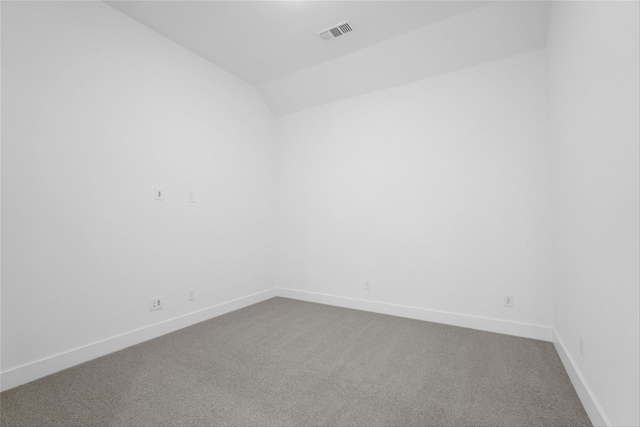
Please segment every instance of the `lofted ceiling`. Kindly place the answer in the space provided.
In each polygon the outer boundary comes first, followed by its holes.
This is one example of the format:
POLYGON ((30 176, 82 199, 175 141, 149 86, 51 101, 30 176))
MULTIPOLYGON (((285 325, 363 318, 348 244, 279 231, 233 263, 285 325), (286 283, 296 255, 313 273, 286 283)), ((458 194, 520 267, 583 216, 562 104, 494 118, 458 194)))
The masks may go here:
POLYGON ((256 87, 277 116, 368 92, 383 89, 527 51, 545 46, 549 6, 548 2, 422 1, 104 1, 111 6, 256 87), (321 40, 317 32, 349 19, 354 31, 329 41, 321 40))

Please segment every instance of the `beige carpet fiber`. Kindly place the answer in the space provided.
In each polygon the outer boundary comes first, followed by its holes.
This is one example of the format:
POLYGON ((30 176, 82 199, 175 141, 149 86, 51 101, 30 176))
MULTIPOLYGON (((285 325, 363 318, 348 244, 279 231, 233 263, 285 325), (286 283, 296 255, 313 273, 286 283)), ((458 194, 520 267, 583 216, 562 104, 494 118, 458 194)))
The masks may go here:
POLYGON ((551 343, 287 299, 275 298, 204 322, 106 356, 1 393, 1 426, 183 426, 214 425, 259 426, 391 425, 450 426, 572 426, 591 424, 551 343))

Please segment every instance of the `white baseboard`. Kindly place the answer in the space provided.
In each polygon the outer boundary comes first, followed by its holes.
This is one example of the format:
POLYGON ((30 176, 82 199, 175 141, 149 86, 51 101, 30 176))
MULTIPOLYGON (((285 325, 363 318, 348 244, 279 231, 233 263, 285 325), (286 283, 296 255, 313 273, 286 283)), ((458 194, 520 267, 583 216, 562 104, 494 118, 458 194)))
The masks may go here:
POLYGON ((610 426, 612 425, 602 408, 596 399, 594 395, 567 349, 557 331, 554 328, 554 345, 568 375, 585 410, 591 421, 594 426, 610 426))
POLYGON ((5 371, 0 374, 0 390, 4 391, 68 368, 105 355, 186 327, 277 296, 277 290, 271 289, 210 307, 170 319, 126 333, 77 348, 5 371))
POLYGON ((515 336, 553 342, 553 327, 508 321, 484 317, 426 309, 422 308, 371 301, 291 289, 277 288, 277 295, 283 297, 305 301, 361 310, 426 321, 515 336))
POLYGON ((554 329, 550 327, 427 309, 344 297, 290 289, 274 288, 184 315, 42 359, 0 373, 0 390, 7 390, 79 364, 183 328, 277 296, 294 299, 403 317, 504 334, 553 342, 575 388, 586 410, 594 425, 610 425, 607 419, 568 353, 554 329))

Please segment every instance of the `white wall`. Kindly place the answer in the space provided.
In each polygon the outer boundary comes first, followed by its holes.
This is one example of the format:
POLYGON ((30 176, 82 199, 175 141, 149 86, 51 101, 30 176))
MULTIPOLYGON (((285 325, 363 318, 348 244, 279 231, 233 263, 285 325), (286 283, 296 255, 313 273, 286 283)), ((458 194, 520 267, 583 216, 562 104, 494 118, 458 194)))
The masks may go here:
POLYGON ((555 326, 561 340, 612 425, 639 425, 639 310, 639 140, 639 12, 638 2, 560 2, 553 4, 548 41, 550 81, 550 97, 553 151, 555 301, 555 326), (584 356, 580 355, 579 336, 584 338, 584 356))
POLYGON ((255 89, 99 2, 2 3, 2 371, 275 286, 545 326, 553 326, 605 416, 614 425, 638 425, 638 215, 638 2, 554 3, 547 51, 540 50, 285 116, 278 120, 278 143, 274 152, 275 121, 255 89), (165 309, 149 313, 148 298, 164 295, 165 309), (151 194, 157 185, 165 189, 165 200, 157 203, 151 194), (503 308, 502 294, 515 294, 515 307, 503 308), (187 302, 187 289, 197 288, 197 301, 187 302), (186 203, 186 191, 196 191, 197 203, 186 203), (577 338, 583 335, 586 355, 581 357, 577 338), (553 148, 549 146, 549 105, 553 148), (272 230, 274 198, 277 222, 272 230), (373 290, 362 290, 367 279, 373 290))
POLYGON ((546 64, 545 51, 539 50, 422 81, 287 115, 278 119, 277 214, 277 285, 286 288, 546 326, 552 326, 551 230, 550 225, 550 176, 546 64), (502 298, 505 293, 514 294, 514 308, 504 308, 502 298), (370 279, 372 290, 364 291, 363 283, 370 279))
POLYGON ((273 154, 274 118, 255 89, 100 2, 2 2, 2 163, 2 264, 2 371, 200 309, 270 288, 273 181, 273 154), (149 298, 163 295, 165 309, 150 313, 149 298), (165 201, 155 201, 153 195, 157 185, 165 190, 165 201), (188 288, 196 288, 197 300, 187 302, 188 288), (196 191, 197 203, 187 203, 187 191, 196 191))

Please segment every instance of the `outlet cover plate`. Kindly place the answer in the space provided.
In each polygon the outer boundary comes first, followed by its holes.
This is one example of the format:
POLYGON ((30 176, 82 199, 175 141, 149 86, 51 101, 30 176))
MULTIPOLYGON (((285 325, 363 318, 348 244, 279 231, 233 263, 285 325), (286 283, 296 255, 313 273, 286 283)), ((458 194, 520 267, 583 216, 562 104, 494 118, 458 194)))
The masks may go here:
POLYGON ((505 307, 513 307, 513 295, 509 294, 504 294, 503 298, 503 302, 505 307))
POLYGON ((150 301, 150 311, 154 311, 162 309, 164 305, 162 302, 162 297, 157 297, 155 298, 151 298, 150 301))

